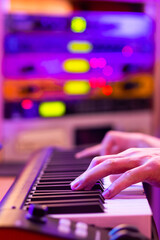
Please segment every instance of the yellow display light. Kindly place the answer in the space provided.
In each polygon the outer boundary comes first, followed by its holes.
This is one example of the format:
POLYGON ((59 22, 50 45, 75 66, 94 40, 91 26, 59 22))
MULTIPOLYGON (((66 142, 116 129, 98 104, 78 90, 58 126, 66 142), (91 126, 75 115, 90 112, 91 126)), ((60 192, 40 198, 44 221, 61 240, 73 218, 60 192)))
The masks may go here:
POLYGON ((64 85, 64 92, 68 95, 83 95, 88 94, 90 90, 90 86, 87 80, 69 80, 71 81, 67 81, 64 85))
POLYGON ((64 102, 59 101, 55 101, 53 102, 44 102, 39 105, 39 112, 40 116, 45 118, 52 117, 60 117, 64 115, 66 111, 66 106, 64 102))
POLYGON ((87 22, 86 22, 85 18, 81 17, 73 17, 71 21, 71 29, 72 31, 77 33, 81 33, 85 31, 87 26, 87 22))
POLYGON ((88 41, 72 41, 70 42, 69 42, 67 47, 70 52, 75 53, 88 53, 92 51, 93 47, 92 43, 91 43, 88 41))
POLYGON ((64 71, 71 73, 85 73, 89 71, 90 67, 88 60, 84 59, 68 59, 64 61, 63 66, 64 71))

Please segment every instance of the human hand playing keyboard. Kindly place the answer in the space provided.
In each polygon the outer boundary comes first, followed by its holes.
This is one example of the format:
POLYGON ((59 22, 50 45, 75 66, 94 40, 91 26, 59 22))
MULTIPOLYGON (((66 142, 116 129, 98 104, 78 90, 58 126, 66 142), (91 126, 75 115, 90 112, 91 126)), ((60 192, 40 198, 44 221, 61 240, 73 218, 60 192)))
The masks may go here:
POLYGON ((115 131, 109 131, 105 136, 101 144, 86 149, 76 154, 77 159, 78 158, 96 155, 102 155, 97 157, 94 157, 86 171, 77 178, 71 183, 71 190, 90 190, 96 182, 97 180, 109 175, 118 174, 110 186, 103 193, 104 198, 112 198, 124 189, 128 187, 133 184, 143 181, 155 186, 160 186, 160 139, 148 135, 137 133, 127 133, 115 131))

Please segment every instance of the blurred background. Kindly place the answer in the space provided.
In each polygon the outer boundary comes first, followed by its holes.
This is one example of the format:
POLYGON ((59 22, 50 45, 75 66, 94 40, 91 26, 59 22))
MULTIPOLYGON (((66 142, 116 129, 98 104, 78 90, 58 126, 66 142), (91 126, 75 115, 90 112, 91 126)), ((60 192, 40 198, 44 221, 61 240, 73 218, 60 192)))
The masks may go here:
MULTIPOLYGON (((141 132, 158 136, 160 131, 159 127, 160 119, 159 98, 160 55, 159 38, 160 34, 159 25, 160 4, 158 0, 116 0, 110 1, 102 0, 1 0, 1 35, 1 55, 0 110, 0 137, 3 147, 1 159, 2 163, 25 163, 32 152, 39 148, 51 145, 70 148, 77 146, 86 146, 100 142, 108 130, 117 130, 133 132, 141 132)), ((156 219, 159 218, 159 191, 155 189, 150 192, 149 196, 156 219)))

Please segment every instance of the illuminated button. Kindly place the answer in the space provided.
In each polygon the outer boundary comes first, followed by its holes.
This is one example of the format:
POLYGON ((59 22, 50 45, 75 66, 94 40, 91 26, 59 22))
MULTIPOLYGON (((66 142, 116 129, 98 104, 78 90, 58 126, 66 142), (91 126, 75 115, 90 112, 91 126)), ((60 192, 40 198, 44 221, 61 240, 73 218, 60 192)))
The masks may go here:
POLYGON ((89 79, 89 83, 91 87, 91 88, 95 88, 99 87, 100 88, 105 86, 106 84, 106 79, 102 77, 97 77, 99 78, 93 77, 89 79))
POLYGON ((53 102, 44 102, 39 105, 39 112, 40 116, 45 117, 59 117, 64 115, 66 111, 66 106, 63 102, 57 101, 53 102))
POLYGON ((72 73, 85 73, 89 71, 90 67, 89 62, 85 59, 69 59, 65 61, 64 61, 63 65, 63 69, 67 72, 72 73))
POLYGON ((33 102, 31 100, 27 99, 26 99, 22 101, 21 104, 22 108, 28 110, 32 108, 33 106, 33 102))
POLYGON ((73 41, 69 42, 69 43, 67 47, 70 52, 75 53, 88 53, 92 51, 93 47, 93 46, 90 42, 86 41, 73 41))
POLYGON ((87 26, 87 22, 86 22, 85 18, 81 17, 73 17, 71 21, 71 29, 72 31, 77 33, 81 33, 85 31, 87 26))
POLYGON ((88 225, 87 224, 82 222, 77 222, 79 223, 76 223, 75 235, 78 237, 82 238, 86 238, 88 235, 88 225))
POLYGON ((59 225, 58 227, 58 231, 62 233, 67 234, 71 232, 71 231, 70 227, 69 227, 65 225, 59 225))
POLYGON ((71 226, 71 221, 69 219, 65 219, 63 218, 59 220, 59 224, 62 225, 69 226, 67 227, 71 226))
POLYGON ((84 229, 87 230, 88 229, 88 225, 86 223, 82 222, 77 222, 76 224, 76 228, 80 229, 84 229))
POLYGON ((89 62, 91 67, 94 68, 104 68, 106 64, 106 62, 105 58, 91 58, 89 62))
POLYGON ((98 68, 98 63, 97 58, 91 58, 89 64, 90 62, 90 66, 93 68, 98 68))
POLYGON ((106 64, 106 62, 105 58, 100 58, 98 59, 99 63, 99 68, 104 68, 106 64))
POLYGON ((67 81, 64 86, 64 92, 69 95, 84 95, 88 93, 89 93, 90 89, 90 86, 87 80, 86 81, 82 80, 84 81, 67 81))
POLYGON ((66 234, 70 232, 71 231, 70 227, 71 225, 71 221, 68 219, 61 219, 59 220, 58 231, 59 231, 66 234))
POLYGON ((106 85, 106 86, 102 88, 102 91, 104 95, 108 96, 112 94, 113 90, 113 89, 110 85, 106 85))

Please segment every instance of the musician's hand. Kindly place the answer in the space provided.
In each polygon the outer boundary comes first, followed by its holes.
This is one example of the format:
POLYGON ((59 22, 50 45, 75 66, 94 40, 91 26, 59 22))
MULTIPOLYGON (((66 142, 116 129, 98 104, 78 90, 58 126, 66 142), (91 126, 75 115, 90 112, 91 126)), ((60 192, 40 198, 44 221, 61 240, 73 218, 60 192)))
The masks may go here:
POLYGON ((160 148, 132 148, 122 152, 118 154, 95 157, 91 162, 87 170, 81 175, 71 183, 72 190, 90 190, 96 182, 97 180, 102 178, 111 174, 121 174, 109 187, 109 188, 104 191, 103 196, 106 198, 111 198, 118 194, 119 192, 133 184, 137 183, 142 181, 147 182, 155 186, 160 186, 160 148))
POLYGON ((76 154, 76 158, 91 156, 111 154, 116 154, 121 152, 129 148, 133 148, 138 147, 136 148, 151 147, 160 147, 160 139, 144 134, 140 133, 130 133, 115 131, 110 131, 108 132, 107 132, 101 144, 82 150, 84 151, 79 152, 76 154))

